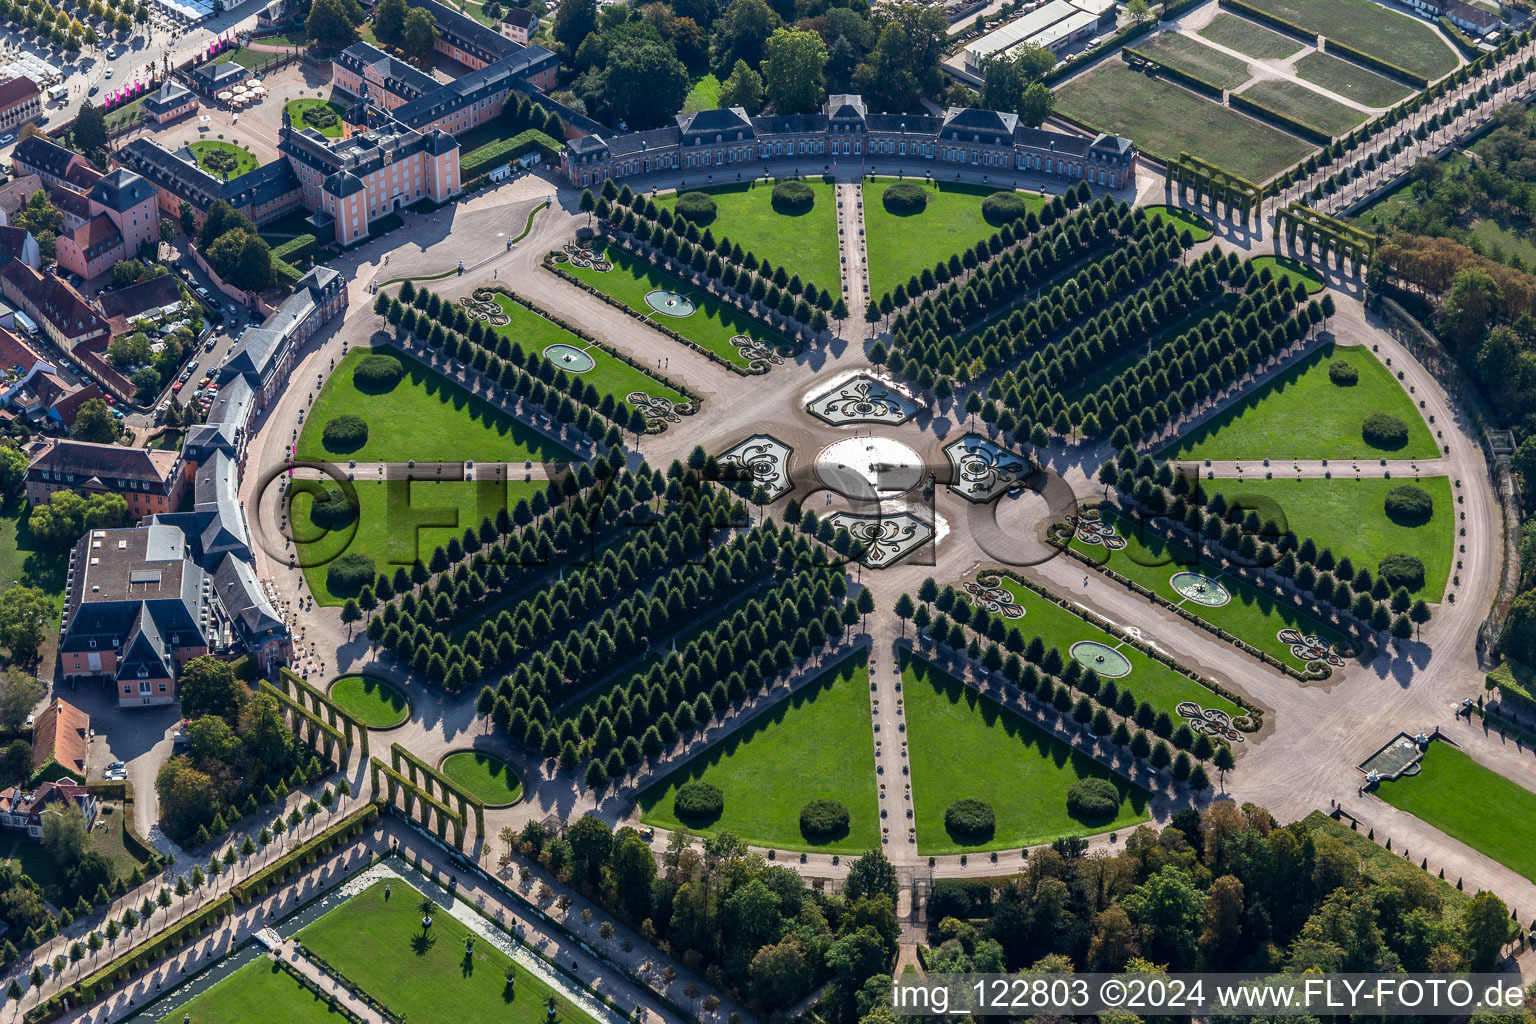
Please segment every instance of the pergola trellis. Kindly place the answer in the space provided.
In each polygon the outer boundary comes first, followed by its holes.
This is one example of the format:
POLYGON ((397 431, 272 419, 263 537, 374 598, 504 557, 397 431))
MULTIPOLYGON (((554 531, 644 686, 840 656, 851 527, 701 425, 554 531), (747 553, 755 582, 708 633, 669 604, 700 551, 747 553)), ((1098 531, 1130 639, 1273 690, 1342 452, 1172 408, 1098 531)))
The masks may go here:
POLYGON ((1316 256, 1326 267, 1330 253, 1336 254, 1336 266, 1341 269, 1346 258, 1350 260, 1357 275, 1365 268, 1373 252, 1377 240, 1373 235, 1345 222, 1315 210, 1297 201, 1293 201, 1276 212, 1276 233, 1283 233, 1288 245, 1296 250, 1299 236, 1299 254, 1304 258, 1312 258, 1316 246, 1316 256))
POLYGON ((1261 219, 1264 188, 1245 178, 1227 171, 1216 165, 1182 151, 1177 158, 1168 162, 1165 172, 1165 186, 1178 185, 1180 202, 1189 202, 1189 190, 1193 189, 1195 206, 1202 208, 1209 197, 1211 211, 1219 216, 1223 203, 1229 216, 1236 214, 1240 223, 1247 224, 1252 217, 1253 226, 1258 227, 1261 219))

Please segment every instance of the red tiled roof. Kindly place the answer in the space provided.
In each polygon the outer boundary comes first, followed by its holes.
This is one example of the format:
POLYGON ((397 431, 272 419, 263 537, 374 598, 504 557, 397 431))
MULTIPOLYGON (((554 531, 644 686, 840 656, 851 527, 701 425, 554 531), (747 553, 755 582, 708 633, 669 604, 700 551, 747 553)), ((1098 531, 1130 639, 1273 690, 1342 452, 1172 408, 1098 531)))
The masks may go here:
POLYGON ((89 256, 95 255, 97 250, 114 246, 122 243, 121 229, 105 214, 98 214, 75 231, 73 237, 76 244, 89 256))
POLYGON ((104 393, 96 383, 92 382, 83 387, 67 394, 55 402, 53 407, 58 413, 61 421, 65 427, 73 427, 80 407, 88 400, 104 398, 104 393))
POLYGON ((14 78, 0 84, 0 111, 26 102, 40 95, 39 87, 30 79, 23 76, 14 78))
POLYGON ((33 737, 33 771, 39 769, 51 757, 67 770, 84 776, 90 719, 88 714, 57 697, 35 721, 33 737))
POLYGON ((25 370, 30 368, 42 358, 34 349, 8 330, 0 327, 0 369, 8 370, 14 367, 20 367, 25 370))
POLYGON ((89 191, 104 175, 88 164, 81 163, 72 165, 62 178, 78 189, 83 194, 89 191))
POLYGON ((89 305, 77 291, 66 282, 52 274, 44 275, 13 258, 0 269, 0 279, 25 298, 35 311, 35 317, 43 317, 57 327, 66 338, 73 340, 83 336, 106 331, 107 324, 89 305))

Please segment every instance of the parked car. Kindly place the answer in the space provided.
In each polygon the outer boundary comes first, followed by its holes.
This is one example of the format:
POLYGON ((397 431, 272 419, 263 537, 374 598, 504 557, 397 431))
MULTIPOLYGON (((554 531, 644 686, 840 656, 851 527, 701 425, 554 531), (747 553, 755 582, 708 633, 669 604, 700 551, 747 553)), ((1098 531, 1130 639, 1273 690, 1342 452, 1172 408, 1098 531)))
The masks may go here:
POLYGON ((198 360, 194 359, 186 367, 188 374, 197 370, 200 364, 198 360))
POLYGON ((205 375, 198 383, 198 388, 201 389, 206 388, 212 380, 211 376, 205 375))
POLYGON ((0 145, 5 145, 11 143, 15 138, 14 133, 8 133, 0 137, 0 145))
POLYGON ((186 381, 183 379, 175 382, 172 386, 172 392, 179 393, 185 385, 186 381))
POLYGON ((88 90, 87 96, 92 96, 96 95, 99 91, 99 86, 93 84, 88 90))
POLYGON ((104 78, 108 79, 112 78, 114 73, 114 69, 109 67, 105 70, 104 78))
POLYGON ((120 759, 112 762, 107 766, 107 770, 119 770, 125 768, 125 764, 120 759))

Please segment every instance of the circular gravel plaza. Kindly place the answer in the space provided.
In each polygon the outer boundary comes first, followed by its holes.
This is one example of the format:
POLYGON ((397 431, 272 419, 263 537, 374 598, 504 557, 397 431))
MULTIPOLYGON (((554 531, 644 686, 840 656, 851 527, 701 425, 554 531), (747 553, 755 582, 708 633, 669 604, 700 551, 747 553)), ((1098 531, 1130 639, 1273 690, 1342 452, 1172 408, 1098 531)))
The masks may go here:
POLYGON ((1070 646, 1070 655, 1082 666, 1093 669, 1099 676, 1107 678, 1120 678, 1129 674, 1132 668, 1130 660, 1115 648, 1096 641, 1079 641, 1070 646))
POLYGON ((569 344, 558 343, 547 346, 543 351, 543 356, 557 367, 571 373, 585 373, 593 369, 597 363, 590 354, 569 344))
POLYGON ((681 293, 666 289, 653 289, 645 294, 645 301, 655 311, 664 315, 679 318, 691 316, 697 310, 694 302, 681 293))
POLYGON ((895 439, 883 437, 855 437, 837 441, 822 449, 815 462, 816 474, 824 485, 842 495, 855 500, 876 500, 896 497, 914 488, 922 479, 924 465, 918 453, 908 445, 895 439))

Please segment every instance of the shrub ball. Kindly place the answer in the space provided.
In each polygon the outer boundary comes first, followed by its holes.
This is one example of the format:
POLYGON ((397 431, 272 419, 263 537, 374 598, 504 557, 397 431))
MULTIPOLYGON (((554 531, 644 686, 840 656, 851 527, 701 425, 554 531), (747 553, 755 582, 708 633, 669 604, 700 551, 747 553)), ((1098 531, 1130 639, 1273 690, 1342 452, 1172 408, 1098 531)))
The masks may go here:
POLYGON ((319 129, 323 129, 334 125, 338 120, 338 115, 327 106, 314 105, 304 109, 301 116, 302 121, 319 129))
POLYGON ((780 181, 773 187, 771 201, 773 209, 782 214, 799 215, 809 212, 814 204, 814 191, 806 184, 797 180, 780 181))
POLYGON ((343 414, 328 421, 323 429, 322 438, 324 447, 329 451, 343 453, 355 451, 363 446, 368 437, 368 427, 366 421, 354 414, 343 414))
POLYGON ((810 840, 826 840, 838 838, 848 833, 850 820, 850 811, 841 802, 829 799, 815 799, 806 804, 800 812, 800 825, 803 835, 810 840))
POLYGON ((404 378, 404 367, 400 360, 394 356, 379 354, 370 354, 359 361, 353 372, 354 385, 361 390, 372 392, 384 392, 392 389, 404 378))
POLYGON ((1100 778, 1083 778, 1072 784, 1067 795, 1068 812, 1075 818, 1088 821, 1106 821, 1113 817, 1118 809, 1120 801, 1119 792, 1109 780, 1100 778))
POLYGON ((926 190, 921 186, 912 182, 898 182, 886 187, 882 195, 882 200, 885 210, 897 215, 912 215, 924 211, 928 198, 926 190))
POLYGON ((1359 378, 1359 371, 1347 361, 1342 359, 1330 361, 1328 372, 1330 379, 1334 384, 1345 387, 1357 385, 1359 378))
POLYGON ((327 567, 326 580, 327 589, 335 596, 355 596, 364 585, 371 584, 378 575, 376 566, 372 559, 360 553, 348 553, 340 556, 327 567))
POLYGON ((1024 218, 1028 212, 1028 205, 1023 197, 1015 192, 998 190, 985 198, 982 205, 983 216, 989 224, 997 226, 1024 218))
POLYGON ((723 794, 719 788, 711 784, 698 780, 693 780, 683 784, 676 792, 674 800, 674 811, 678 818, 685 821, 708 821, 717 818, 723 810, 723 794))
POLYGON ((1393 553, 1382 558, 1378 564, 1378 576, 1395 590, 1400 587, 1405 588, 1411 592, 1418 590, 1424 586, 1426 573, 1425 566, 1419 558, 1406 553, 1393 553))
POLYGON ((972 798, 963 798, 952 803, 945 811, 945 825, 951 836, 961 840, 976 842, 986 841, 992 837, 995 827, 995 816, 992 807, 986 802, 972 798))
POLYGON ((1416 485, 1406 484, 1394 488, 1387 493, 1384 504, 1387 515, 1395 521, 1416 523, 1428 520, 1433 513, 1433 500, 1429 493, 1416 485))
POLYGON ((327 488, 313 495, 309 513, 310 519, 315 525, 328 530, 335 530, 345 528, 356 521, 359 513, 358 501, 355 495, 337 488, 327 488))
POLYGON ((691 191, 679 194, 675 206, 675 213, 700 226, 711 223, 716 218, 717 208, 716 200, 703 192, 691 191))
POLYGON ((1399 448, 1406 444, 1408 437, 1408 426, 1397 417, 1382 413, 1374 413, 1367 417, 1362 425, 1362 436, 1369 443, 1379 448, 1388 449, 1399 448))

